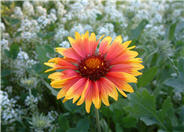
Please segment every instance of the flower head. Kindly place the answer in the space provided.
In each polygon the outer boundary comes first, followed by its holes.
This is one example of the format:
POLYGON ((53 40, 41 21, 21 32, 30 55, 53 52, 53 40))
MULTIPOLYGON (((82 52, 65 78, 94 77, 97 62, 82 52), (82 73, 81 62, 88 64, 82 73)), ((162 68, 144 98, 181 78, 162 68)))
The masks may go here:
POLYGON ((95 35, 93 32, 89 37, 89 31, 81 35, 77 32, 75 34, 75 39, 68 37, 71 47, 69 48, 56 48, 56 52, 57 52, 64 56, 63 58, 51 58, 48 62, 44 64, 52 68, 45 71, 48 72, 57 70, 57 72, 50 74, 48 78, 52 79, 51 87, 60 89, 56 99, 60 99, 64 97, 63 102, 73 98, 73 104, 78 100, 77 105, 80 105, 85 102, 85 107, 87 112, 89 113, 92 102, 97 110, 101 107, 101 102, 103 102, 106 106, 110 106, 108 98, 109 96, 116 100, 118 99, 118 94, 117 89, 124 97, 128 97, 125 92, 134 92, 133 88, 127 83, 137 83, 136 75, 137 76, 142 74, 137 70, 139 70, 145 67, 139 63, 142 63, 141 58, 134 58, 139 54, 131 50, 136 46, 128 47, 131 41, 129 41, 122 43, 122 37, 120 36, 116 37, 111 45, 112 38, 108 36, 103 39, 102 40, 103 36, 97 40, 95 35))

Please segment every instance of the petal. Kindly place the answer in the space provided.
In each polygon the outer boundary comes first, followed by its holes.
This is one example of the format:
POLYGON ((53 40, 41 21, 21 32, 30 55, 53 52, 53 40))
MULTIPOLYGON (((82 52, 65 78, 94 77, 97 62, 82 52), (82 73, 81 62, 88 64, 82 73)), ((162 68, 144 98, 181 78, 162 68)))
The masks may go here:
POLYGON ((73 38, 69 37, 68 38, 69 40, 72 46, 72 47, 77 54, 81 57, 84 58, 85 56, 84 51, 85 53, 85 50, 84 43, 82 39, 78 40, 74 40, 73 38))
POLYGON ((88 114, 90 112, 91 104, 92 104, 92 100, 85 100, 85 108, 88 114))
POLYGON ((108 51, 110 43, 111 43, 112 39, 112 38, 108 36, 104 38, 100 44, 99 49, 99 54, 103 54, 101 55, 106 54, 107 50, 108 51))
POLYGON ((48 76, 48 78, 53 80, 62 79, 62 77, 63 73, 61 72, 55 72, 51 74, 48 76))
POLYGON ((61 99, 63 96, 64 98, 65 90, 61 89, 57 95, 57 99, 61 99))
POLYGON ((64 98, 62 102, 64 103, 69 100, 65 98, 64 98))
POLYGON ((89 36, 89 41, 90 42, 86 43, 86 48, 88 55, 93 55, 95 53, 98 43, 96 40, 96 36, 95 33, 91 33, 90 38, 89 36))
POLYGON ((88 79, 85 84, 84 86, 84 90, 82 92, 81 97, 77 103, 77 105, 81 105, 84 101, 85 99, 85 95, 86 91, 88 88, 89 86, 90 88, 90 82, 92 82, 88 79))
POLYGON ((132 93, 134 92, 133 88, 127 83, 123 83, 125 84, 122 86, 123 91, 127 92, 132 93))
POLYGON ((137 82, 137 78, 130 74, 123 72, 108 72, 107 75, 108 77, 120 79, 124 81, 132 83, 136 83, 137 82))
POLYGON ((68 37, 68 39, 71 45, 72 45, 76 42, 72 37, 68 37))
POLYGON ((72 98, 76 95, 79 95, 80 96, 84 88, 83 85, 86 81, 86 78, 82 78, 78 80, 67 92, 65 96, 67 99, 71 99, 72 98))
POLYGON ((65 86, 67 82, 69 82, 74 79, 79 78, 81 77, 77 75, 74 76, 68 77, 67 78, 65 77, 64 79, 60 80, 56 80, 52 81, 50 85, 54 88, 61 88, 65 86))
POLYGON ((121 44, 122 42, 122 38, 120 34, 119 36, 118 36, 114 39, 113 43, 117 43, 121 44))
POLYGON ((66 48, 68 49, 58 47, 57 49, 56 47, 56 52, 57 52, 66 57, 69 58, 76 60, 77 60, 77 61, 82 59, 80 55, 75 52, 73 48, 66 48))
POLYGON ((80 34, 77 32, 75 32, 75 38, 76 40, 80 40, 81 38, 80 34))
POLYGON ((57 99, 59 99, 65 96, 70 87, 77 82, 77 80, 81 79, 78 77, 75 78, 71 79, 65 82, 65 85, 64 83, 63 87, 59 92, 57 96, 57 99))
POLYGON ((107 53, 106 59, 110 61, 115 58, 122 54, 125 50, 126 48, 121 45, 123 44, 119 43, 121 41, 116 41, 114 40, 107 53))
POLYGON ((126 48, 130 50, 131 49, 133 49, 137 46, 133 46, 126 48))
POLYGON ((99 98, 99 94, 98 85, 96 82, 91 81, 91 82, 87 90, 86 91, 85 96, 85 100, 92 100, 93 103, 98 110, 100 106, 99 100, 100 102, 99 98))
POLYGON ((82 38, 83 40, 87 39, 88 41, 89 37, 89 32, 87 30, 86 32, 83 36, 82 34, 82 38))
POLYGON ((109 103, 108 96, 109 95, 106 94, 102 95, 101 99, 102 97, 102 102, 107 106, 111 105, 109 103))
POLYGON ((132 41, 127 41, 122 44, 123 46, 123 47, 127 48, 132 41))
POLYGON ((110 60, 109 60, 111 65, 123 63, 137 62, 141 63, 139 62, 143 62, 140 60, 142 59, 134 58, 135 57, 139 54, 135 51, 132 51, 124 50, 120 55, 115 58, 114 58, 110 60))
POLYGON ((125 97, 126 97, 128 96, 124 93, 126 92, 124 92, 118 88, 117 88, 120 93, 125 97))
POLYGON ((110 92, 109 95, 111 97, 115 100, 117 101, 118 99, 118 94, 117 90, 113 85, 113 89, 112 87, 113 91, 110 92))
POLYGON ((93 87, 94 95, 92 101, 95 106, 96 109, 99 109, 101 105, 99 97, 99 90, 97 82, 95 80, 93 87))
POLYGON ((63 77, 64 78, 72 77, 75 76, 79 76, 79 73, 73 70, 67 69, 69 70, 66 70, 62 71, 63 77))

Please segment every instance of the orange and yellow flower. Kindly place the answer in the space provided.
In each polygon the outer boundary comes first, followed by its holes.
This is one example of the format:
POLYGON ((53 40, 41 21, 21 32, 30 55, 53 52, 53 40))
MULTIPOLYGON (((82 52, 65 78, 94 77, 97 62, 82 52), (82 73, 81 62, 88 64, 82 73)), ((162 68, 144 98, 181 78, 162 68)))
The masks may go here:
POLYGON ((57 99, 60 99, 64 97, 63 102, 68 100, 73 99, 73 103, 77 102, 77 105, 82 105, 85 101, 85 108, 89 114, 92 102, 97 110, 101 107, 101 102, 103 102, 106 106, 110 106, 108 98, 110 95, 114 100, 118 100, 118 91, 125 97, 127 97, 126 92, 133 93, 131 92, 135 92, 129 83, 136 83, 137 81, 136 76, 143 74, 138 71, 145 67, 140 63, 142 62, 141 58, 134 58, 139 54, 135 51, 131 51, 136 46, 128 47, 131 41, 127 41, 122 44, 122 36, 117 36, 111 44, 112 38, 108 36, 104 38, 102 37, 97 40, 95 35, 93 32, 89 37, 89 31, 81 35, 77 32, 75 34, 75 39, 68 37, 69 41, 71 45, 71 48, 56 48, 56 52, 60 53, 64 58, 54 58, 49 60, 45 65, 46 65, 52 68, 45 71, 48 72, 58 70, 58 71, 51 74, 47 77, 51 80, 51 87, 60 89, 57 95, 57 99))

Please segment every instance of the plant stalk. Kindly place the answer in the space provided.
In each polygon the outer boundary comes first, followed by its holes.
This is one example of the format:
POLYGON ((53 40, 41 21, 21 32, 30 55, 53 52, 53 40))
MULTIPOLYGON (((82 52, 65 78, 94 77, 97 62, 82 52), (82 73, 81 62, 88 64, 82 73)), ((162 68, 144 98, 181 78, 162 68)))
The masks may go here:
POLYGON ((100 124, 99 117, 99 111, 95 108, 96 121, 96 125, 97 125, 98 132, 101 132, 100 124))

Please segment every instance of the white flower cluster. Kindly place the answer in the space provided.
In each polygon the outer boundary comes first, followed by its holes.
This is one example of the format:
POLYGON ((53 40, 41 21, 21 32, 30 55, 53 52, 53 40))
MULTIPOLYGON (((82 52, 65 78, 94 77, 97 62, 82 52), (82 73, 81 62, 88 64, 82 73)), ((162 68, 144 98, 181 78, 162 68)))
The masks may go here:
POLYGON ((30 67, 38 62, 32 59, 29 59, 29 57, 27 53, 21 50, 20 50, 17 56, 17 59, 13 62, 14 64, 14 68, 15 68, 14 72, 15 72, 18 78, 17 79, 21 77, 24 77, 25 73, 28 68, 32 68, 30 67))
POLYGON ((55 111, 49 111, 47 116, 48 116, 51 121, 55 121, 57 119, 58 115, 59 114, 55 111))
POLYGON ((54 38, 57 42, 62 42, 63 38, 69 35, 69 32, 63 28, 65 27, 63 26, 59 26, 61 27, 57 30, 55 35, 54 38))
POLYGON ((70 43, 67 41, 64 41, 58 45, 65 48, 69 48, 70 47, 70 43))
POLYGON ((3 91, 0 90, 0 104, 1 102, 0 108, 2 111, 1 110, 2 123, 5 124, 9 124, 15 121, 16 120, 18 120, 22 117, 20 117, 23 113, 23 112, 20 108, 20 106, 16 104, 17 100, 13 98, 9 99, 8 94, 7 92, 3 91))
POLYGON ((9 50, 8 40, 4 39, 3 38, 0 42, 1 48, 7 50, 9 50))
POLYGON ((97 30, 99 35, 108 35, 112 37, 113 38, 115 38, 116 34, 114 31, 114 25, 111 23, 106 23, 103 27, 99 27, 97 30))
POLYGON ((0 22, 0 29, 1 33, 3 31, 5 31, 5 27, 4 23, 0 22))
POLYGON ((33 96, 34 95, 30 95, 26 97, 25 101, 25 105, 31 107, 34 107, 35 109, 35 107, 38 103, 38 98, 33 96), (35 106, 33 106, 33 105, 34 105, 35 106))

